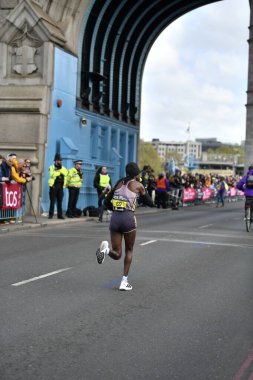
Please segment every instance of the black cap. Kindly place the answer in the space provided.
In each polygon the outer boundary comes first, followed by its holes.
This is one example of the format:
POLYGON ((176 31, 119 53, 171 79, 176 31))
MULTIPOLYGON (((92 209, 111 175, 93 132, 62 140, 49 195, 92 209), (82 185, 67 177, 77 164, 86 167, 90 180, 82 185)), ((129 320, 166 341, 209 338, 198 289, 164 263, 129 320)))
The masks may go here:
POLYGON ((61 155, 59 154, 61 153, 56 153, 55 156, 54 161, 58 160, 61 161, 62 159, 61 155))
POLYGON ((126 165, 125 169, 127 176, 128 176, 132 178, 133 178, 138 175, 141 171, 138 166, 135 162, 131 162, 126 165))
POLYGON ((83 164, 83 160, 82 160, 78 159, 80 160, 74 160, 74 164, 83 164))

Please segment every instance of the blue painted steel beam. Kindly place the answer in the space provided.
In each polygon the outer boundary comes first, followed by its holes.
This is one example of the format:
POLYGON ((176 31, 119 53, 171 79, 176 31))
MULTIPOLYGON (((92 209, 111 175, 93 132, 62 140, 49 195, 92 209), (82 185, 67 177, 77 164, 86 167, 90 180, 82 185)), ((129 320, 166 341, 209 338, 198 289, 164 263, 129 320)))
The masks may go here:
MULTIPOLYGON (((127 102, 132 104, 132 106, 137 105, 139 106, 140 100, 140 90, 141 78, 143 71, 145 60, 140 60, 140 56, 146 57, 154 41, 164 28, 168 26, 171 22, 191 10, 202 5, 206 5, 207 1, 197 2, 193 2, 177 9, 176 12, 171 13, 168 5, 158 12, 150 19, 148 24, 143 28, 135 41, 134 47, 131 51, 126 51, 125 56, 128 62, 125 61, 122 65, 123 68, 128 68, 128 75, 124 75, 128 77, 127 102)), ((129 50, 131 47, 129 42, 129 50)))
MULTIPOLYGON (((89 15, 86 20, 86 25, 83 29, 84 37, 81 71, 83 76, 83 83, 80 87, 89 98, 88 105, 94 101, 93 95, 102 96, 108 115, 112 115, 118 118, 122 112, 130 116, 130 123, 135 124, 135 107, 140 108, 140 84, 146 58, 153 43, 162 30, 177 18, 188 12, 201 6, 223 0, 175 0, 170 2, 163 0, 137 0, 133 3, 129 0, 110 0, 106 1, 98 0, 93 0, 89 9, 89 15), (98 79, 90 84, 89 72, 102 74, 104 80, 98 79), (92 86, 92 90, 89 95, 88 87, 92 86)), ((97 111, 101 112, 99 104, 97 111)))

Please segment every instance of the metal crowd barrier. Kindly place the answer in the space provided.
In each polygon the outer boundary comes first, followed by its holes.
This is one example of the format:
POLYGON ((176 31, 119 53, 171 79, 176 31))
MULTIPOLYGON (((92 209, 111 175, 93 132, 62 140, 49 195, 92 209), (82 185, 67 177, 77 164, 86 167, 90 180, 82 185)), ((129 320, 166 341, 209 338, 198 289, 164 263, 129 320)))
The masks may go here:
POLYGON ((16 223, 22 222, 23 217, 25 210, 25 190, 21 183, 0 183, 0 222, 6 221, 16 223))
MULTIPOLYGON (((217 195, 218 191, 217 189, 205 188, 199 189, 187 188, 185 189, 181 189, 181 193, 177 192, 180 189, 172 190, 172 197, 175 197, 177 199, 179 206, 197 205, 204 204, 208 204, 217 203, 217 195)), ((224 201, 227 202, 232 202, 244 200, 244 193, 241 191, 234 187, 229 187, 228 191, 225 192, 224 201)))

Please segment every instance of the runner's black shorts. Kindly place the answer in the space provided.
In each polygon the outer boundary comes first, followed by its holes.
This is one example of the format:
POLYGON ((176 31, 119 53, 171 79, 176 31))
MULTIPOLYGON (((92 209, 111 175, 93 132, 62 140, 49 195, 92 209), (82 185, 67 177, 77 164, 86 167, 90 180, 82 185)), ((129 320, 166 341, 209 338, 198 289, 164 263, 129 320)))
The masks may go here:
POLYGON ((113 211, 113 213, 110 222, 110 231, 112 232, 124 234, 136 230, 137 226, 136 218, 134 214, 131 210, 127 210, 123 211, 113 211))

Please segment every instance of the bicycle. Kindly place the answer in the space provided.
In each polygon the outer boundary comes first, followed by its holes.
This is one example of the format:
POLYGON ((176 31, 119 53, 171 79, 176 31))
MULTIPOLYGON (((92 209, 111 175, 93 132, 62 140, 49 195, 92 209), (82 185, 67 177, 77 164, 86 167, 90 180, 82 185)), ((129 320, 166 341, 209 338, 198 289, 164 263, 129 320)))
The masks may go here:
POLYGON ((247 232, 249 232, 251 231, 251 227, 253 220, 253 200, 247 200, 246 198, 245 209, 245 216, 246 228, 247 232))

